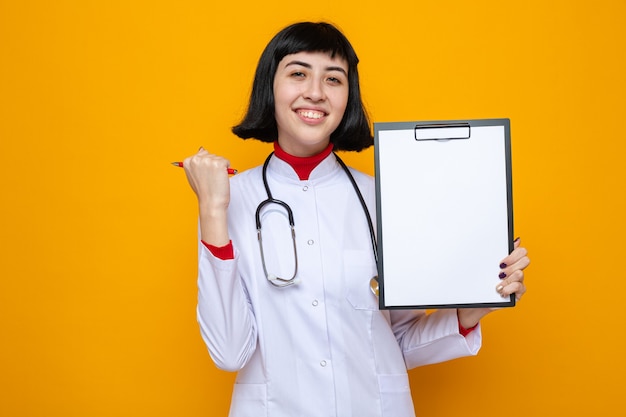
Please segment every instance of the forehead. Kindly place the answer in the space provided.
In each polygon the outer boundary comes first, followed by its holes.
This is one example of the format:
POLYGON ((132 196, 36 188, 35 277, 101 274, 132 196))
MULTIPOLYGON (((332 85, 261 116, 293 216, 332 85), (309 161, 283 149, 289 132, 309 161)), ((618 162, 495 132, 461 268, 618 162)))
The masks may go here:
POLYGON ((292 65, 300 65, 305 64, 305 66, 328 68, 342 68, 347 74, 348 70, 348 63, 344 58, 338 55, 331 57, 331 54, 327 52, 307 52, 304 51, 287 55, 279 62, 278 67, 280 69, 292 65))

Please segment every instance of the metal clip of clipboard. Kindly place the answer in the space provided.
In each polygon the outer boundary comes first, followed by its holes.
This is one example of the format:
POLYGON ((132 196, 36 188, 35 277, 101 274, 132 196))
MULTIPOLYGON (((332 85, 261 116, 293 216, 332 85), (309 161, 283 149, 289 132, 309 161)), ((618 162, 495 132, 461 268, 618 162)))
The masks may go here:
POLYGON ((422 124, 416 125, 414 130, 415 134, 415 140, 418 141, 432 140, 441 141, 446 141, 456 139, 469 139, 471 135, 471 128, 469 123, 465 122, 461 122, 457 123, 453 123, 443 124, 439 123, 427 124, 422 124))

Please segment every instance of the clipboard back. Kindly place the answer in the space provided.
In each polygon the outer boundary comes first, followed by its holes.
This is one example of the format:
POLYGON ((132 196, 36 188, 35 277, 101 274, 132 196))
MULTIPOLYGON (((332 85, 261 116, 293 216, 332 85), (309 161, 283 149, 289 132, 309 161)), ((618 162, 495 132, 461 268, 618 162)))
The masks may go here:
POLYGON ((513 248, 513 227, 510 128, 510 119, 484 119, 478 120, 386 123, 374 123, 375 151, 379 292, 380 309, 416 309, 514 306, 514 294, 504 300, 496 291, 500 262, 513 248))

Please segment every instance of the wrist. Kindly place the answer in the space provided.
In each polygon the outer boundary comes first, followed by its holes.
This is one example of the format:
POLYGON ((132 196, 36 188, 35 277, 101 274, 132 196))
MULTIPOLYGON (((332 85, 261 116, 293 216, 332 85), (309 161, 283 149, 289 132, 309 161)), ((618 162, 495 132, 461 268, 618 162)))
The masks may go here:
POLYGON ((201 206, 199 219, 200 221, 200 230, 201 240, 213 246, 220 247, 228 244, 230 240, 228 230, 227 215, 227 211, 225 208, 201 206))
POLYGON ((225 215, 228 208, 228 200, 224 201, 215 201, 215 199, 205 198, 198 198, 198 206, 200 215, 206 214, 204 215, 216 216, 225 215))
POLYGON ((466 329, 470 329, 475 327, 479 323, 480 319, 490 312, 490 309, 486 308, 472 308, 468 309, 457 309, 457 315, 460 326, 466 329))

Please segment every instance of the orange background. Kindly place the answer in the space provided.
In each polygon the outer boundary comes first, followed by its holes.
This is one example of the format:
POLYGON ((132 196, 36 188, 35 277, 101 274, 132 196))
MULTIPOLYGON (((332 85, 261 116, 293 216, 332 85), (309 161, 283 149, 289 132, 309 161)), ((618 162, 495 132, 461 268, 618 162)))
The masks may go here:
MULTIPOLYGON (((200 145, 230 158, 232 166, 242 170, 261 163, 269 146, 232 137, 229 130, 244 112, 256 61, 272 35, 287 24, 301 20, 328 20, 342 27, 360 55, 363 94, 374 122, 509 117, 512 125, 515 230, 530 251, 533 265, 527 270, 528 294, 518 307, 497 312, 484 319, 485 345, 479 356, 416 369, 410 373, 418 416, 483 416, 623 415, 623 374, 626 370, 623 296, 626 291, 624 267, 625 211, 626 1, 427 1, 295 2, 127 1, 0 1, 0 189, 2 201, 0 267, 0 416, 226 416, 234 375, 215 369, 201 340, 195 318, 196 290, 196 205, 183 173, 168 164, 196 151, 200 145)), ((373 173, 373 151, 343 156, 351 165, 373 173)))

